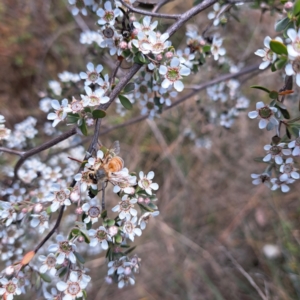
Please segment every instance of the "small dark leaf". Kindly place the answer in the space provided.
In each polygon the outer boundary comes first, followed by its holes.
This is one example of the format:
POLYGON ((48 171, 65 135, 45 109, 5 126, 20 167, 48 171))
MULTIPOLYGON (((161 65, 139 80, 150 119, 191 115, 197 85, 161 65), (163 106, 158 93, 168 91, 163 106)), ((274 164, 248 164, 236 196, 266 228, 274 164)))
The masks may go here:
POLYGON ((104 210, 101 214, 101 218, 103 219, 107 217, 107 210, 104 210))
POLYGON ((81 256, 81 254, 75 251, 74 250, 74 254, 78 262, 81 262, 79 263, 84 264, 85 263, 85 259, 81 256))
POLYGON ((292 119, 286 122, 289 124, 291 124, 295 122, 300 120, 300 116, 297 117, 292 119))
POLYGON ((84 110, 86 112, 91 113, 91 108, 89 107, 85 107, 84 110))
POLYGON ((87 125, 85 119, 81 119, 82 121, 82 123, 79 127, 80 129, 83 134, 83 135, 87 136, 88 134, 88 130, 87 125))
POLYGON ((93 118, 97 119, 100 118, 104 118, 106 116, 106 112, 102 110, 95 110, 92 112, 93 118))
POLYGON ((136 246, 129 248, 128 250, 124 251, 124 255, 127 255, 131 253, 136 247, 136 246))
POLYGON ((277 108, 278 108, 284 117, 286 119, 290 119, 290 115, 287 109, 282 107, 278 102, 275 104, 276 109, 277 108))
POLYGON ((289 130, 288 126, 286 126, 286 135, 287 135, 290 140, 291 138, 291 134, 289 130))
POLYGON ((300 124, 296 123, 289 125, 289 129, 292 134, 296 137, 299 137, 300 124))
POLYGON ((276 40, 271 40, 270 43, 270 49, 275 53, 281 55, 288 55, 287 47, 282 43, 276 40))
POLYGON ((268 93, 269 95, 270 92, 271 91, 266 88, 262 86, 254 85, 252 86, 250 87, 252 88, 259 89, 264 91, 268 93))
POLYGON ((271 65, 271 71, 274 72, 276 71, 276 67, 274 63, 271 65))
POLYGON ((39 273, 39 274, 43 281, 46 281, 44 282, 50 283, 52 281, 50 276, 48 274, 44 273, 39 273))
POLYGON ((123 91, 124 93, 128 93, 132 92, 135 88, 135 84, 133 82, 129 82, 131 83, 128 83, 125 87, 123 91))
POLYGON ((277 70, 278 70, 282 69, 287 62, 287 59, 286 58, 282 58, 280 59, 275 62, 275 66, 277 70))
POLYGON ((105 222, 107 222, 107 226, 110 227, 114 225, 115 225, 115 220, 111 219, 109 219, 105 222))
POLYGON ((283 19, 278 21, 275 25, 275 31, 278 32, 282 31, 283 30, 289 25, 290 21, 291 20, 287 17, 283 19))
POLYGON ((76 123, 80 118, 81 117, 77 114, 75 114, 69 113, 67 116, 67 122, 70 123, 76 123))
POLYGON ((118 97, 121 103, 124 107, 125 108, 128 110, 131 110, 132 109, 132 105, 128 98, 124 97, 126 96, 120 95, 118 97))
POLYGON ((137 204, 139 205, 141 209, 149 212, 153 212, 155 210, 153 210, 149 207, 143 204, 138 202, 137 204))
POLYGON ((67 267, 63 267, 59 269, 58 272, 60 278, 61 278, 67 273, 68 269, 67 267))

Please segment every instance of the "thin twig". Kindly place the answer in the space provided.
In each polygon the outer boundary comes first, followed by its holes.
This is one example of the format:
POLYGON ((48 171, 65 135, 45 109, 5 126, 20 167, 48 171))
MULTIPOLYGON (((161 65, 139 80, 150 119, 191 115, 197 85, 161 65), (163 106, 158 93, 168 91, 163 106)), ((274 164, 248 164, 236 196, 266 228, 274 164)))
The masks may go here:
POLYGON ((221 248, 224 253, 230 260, 239 271, 248 281, 251 285, 257 292, 262 299, 265 300, 269 300, 258 286, 253 279, 244 269, 233 257, 227 250, 224 246, 221 246, 221 248))
POLYGON ((155 13, 163 6, 168 3, 172 1, 175 1, 173 0, 163 0, 157 3, 157 4, 152 11, 154 13, 155 13))
POLYGON ((3 147, 0 147, 0 152, 3 152, 11 154, 17 155, 21 157, 26 153, 23 151, 19 151, 3 147))
POLYGON ((167 14, 155 13, 139 9, 133 7, 129 5, 122 0, 120 0, 121 3, 131 11, 137 13, 142 14, 140 15, 145 15, 153 17, 168 19, 174 19, 176 20, 180 18, 181 16, 181 14, 167 14))
POLYGON ((102 182, 102 213, 105 209, 105 182, 102 182))

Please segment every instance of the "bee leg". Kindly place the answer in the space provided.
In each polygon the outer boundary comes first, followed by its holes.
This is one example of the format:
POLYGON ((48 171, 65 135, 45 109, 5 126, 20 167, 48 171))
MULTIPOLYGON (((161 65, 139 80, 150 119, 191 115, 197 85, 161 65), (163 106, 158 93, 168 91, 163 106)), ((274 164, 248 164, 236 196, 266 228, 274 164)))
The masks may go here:
POLYGON ((105 209, 105 189, 107 185, 107 183, 105 186, 105 182, 102 182, 102 213, 105 209))

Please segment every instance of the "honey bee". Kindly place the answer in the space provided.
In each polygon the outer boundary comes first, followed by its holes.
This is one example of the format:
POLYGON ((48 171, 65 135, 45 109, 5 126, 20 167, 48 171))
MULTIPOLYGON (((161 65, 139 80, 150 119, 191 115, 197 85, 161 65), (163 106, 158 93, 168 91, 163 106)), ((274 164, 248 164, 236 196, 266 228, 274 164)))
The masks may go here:
POLYGON ((112 174, 113 173, 123 170, 124 162, 122 158, 118 156, 120 149, 119 141, 115 141, 112 146, 112 147, 108 149, 102 146, 100 149, 104 154, 103 158, 98 158, 94 166, 94 168, 91 168, 91 172, 92 171, 89 175, 90 179, 92 179, 95 184, 108 181, 113 177, 112 174))

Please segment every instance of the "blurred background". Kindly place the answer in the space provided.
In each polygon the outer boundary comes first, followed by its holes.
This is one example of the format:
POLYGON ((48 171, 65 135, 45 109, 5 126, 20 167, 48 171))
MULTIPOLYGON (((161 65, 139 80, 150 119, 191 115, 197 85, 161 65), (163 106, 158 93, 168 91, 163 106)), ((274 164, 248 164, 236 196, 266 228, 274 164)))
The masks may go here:
MULTIPOLYGON (((139 300, 170 299, 238 300, 263 299, 246 277, 250 276, 269 299, 300 299, 299 257, 300 243, 299 219, 300 215, 299 196, 300 187, 294 184, 288 194, 283 194, 279 191, 271 192, 266 186, 252 186, 250 173, 263 173, 265 165, 253 159, 264 156, 263 145, 270 143, 271 134, 258 129, 258 121, 249 119, 246 112, 241 113, 230 130, 208 122, 205 113, 208 101, 205 90, 180 105, 163 113, 160 118, 118 129, 100 138, 102 143, 109 146, 114 140, 119 140, 126 167, 134 171, 155 171, 155 180, 160 186, 157 196, 160 215, 149 223, 141 238, 135 240, 136 252, 141 258, 141 272, 136 277, 136 285, 119 290, 113 285, 108 285, 103 281, 107 271, 107 264, 103 256, 89 255, 86 265, 93 279, 88 291, 88 299, 110 299, 139 300)), ((95 20, 84 16, 74 18, 69 11, 65 1, 1 0, 0 8, 0 113, 7 118, 7 128, 13 128, 14 124, 20 122, 30 115, 38 119, 37 128, 42 128, 47 115, 39 110, 39 102, 42 92, 47 90, 48 80, 57 80, 57 74, 66 70, 75 73, 85 70, 86 62, 105 63, 108 71, 115 59, 107 55, 96 57, 93 49, 79 43, 80 33, 88 28, 95 29, 95 20)), ((220 30, 228 56, 235 64, 241 63, 246 67, 261 61, 253 52, 262 47, 265 36, 275 37, 274 23, 280 16, 245 6, 239 7, 239 20, 232 19, 220 30)), ((282 78, 279 73, 268 70, 257 75, 239 78, 243 94, 251 101, 249 111, 254 110, 256 101, 269 101, 266 94, 261 91, 250 89, 251 85, 259 84, 274 90, 282 86, 282 78)), ((198 73, 189 77, 187 85, 196 85, 221 75, 225 72, 211 59, 198 73)), ((128 112, 125 117, 120 117, 111 106, 103 123, 103 129, 123 122, 139 114, 138 109, 128 112)), ((180 13, 192 6, 192 1, 171 1, 161 12, 180 13)), ((189 22, 196 25, 200 33, 206 28, 210 8, 189 22)), ((172 37, 174 46, 185 45, 185 27, 172 37)), ((13 166, 16 158, 3 154, 0 165, 8 162, 13 166)), ((35 142, 38 144, 50 138, 41 132, 35 142)), ((17 299, 43 299, 30 293, 17 299)), ((112 195, 108 200, 108 209, 116 204, 112 195)), ((295 103, 291 100, 286 102, 288 107, 294 107, 295 103)), ((61 131, 67 130, 67 126, 59 125, 61 131)), ((126 71, 125 67, 119 74, 126 71)))

